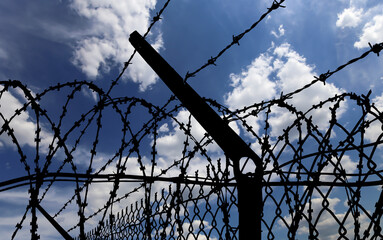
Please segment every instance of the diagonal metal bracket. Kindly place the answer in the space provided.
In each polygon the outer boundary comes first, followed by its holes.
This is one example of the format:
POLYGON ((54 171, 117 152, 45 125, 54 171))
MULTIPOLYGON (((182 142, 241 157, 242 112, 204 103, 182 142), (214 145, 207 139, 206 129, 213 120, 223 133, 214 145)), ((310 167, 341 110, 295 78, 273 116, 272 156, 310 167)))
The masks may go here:
POLYGON ((235 175, 238 185, 239 232, 241 239, 247 239, 251 236, 252 239, 261 239, 261 218, 263 210, 262 188, 263 170, 262 160, 228 125, 194 90, 191 86, 184 82, 182 78, 156 51, 136 30, 130 36, 129 40, 135 49, 158 75, 168 87, 201 125, 210 135, 232 161, 235 175), (240 162, 241 158, 250 158, 256 166, 255 176, 252 177, 242 174, 240 170, 240 162))
POLYGON ((36 207, 44 216, 55 228, 61 235, 65 240, 73 240, 73 239, 51 216, 42 208, 40 204, 37 204, 36 207))

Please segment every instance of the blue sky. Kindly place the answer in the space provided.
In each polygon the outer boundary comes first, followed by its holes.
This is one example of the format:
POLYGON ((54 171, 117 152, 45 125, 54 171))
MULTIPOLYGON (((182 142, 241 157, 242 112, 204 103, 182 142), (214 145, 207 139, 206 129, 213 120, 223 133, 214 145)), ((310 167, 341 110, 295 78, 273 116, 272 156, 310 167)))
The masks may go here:
MULTIPOLYGON (((201 96, 214 99, 233 110, 255 103, 272 99, 303 86, 318 76, 343 64, 369 50, 369 43, 374 44, 383 42, 383 2, 376 0, 328 0, 318 1, 286 0, 283 4, 285 8, 276 9, 240 40, 240 46, 234 45, 216 61, 216 66, 209 66, 187 81, 201 96)), ((0 80, 19 80, 33 92, 38 93, 51 86, 77 79, 92 81, 105 90, 109 88, 111 81, 116 78, 134 50, 128 41, 129 34, 135 30, 143 34, 156 14, 163 7, 164 0, 97 1, 93 0, 50 1, 2 0, 0 6, 0 80)), ((232 38, 250 27, 272 4, 271 0, 252 1, 248 0, 172 0, 149 35, 148 40, 175 69, 182 76, 197 69, 231 43, 232 38)), ((372 88, 372 98, 378 106, 383 107, 383 58, 371 55, 333 75, 325 85, 317 85, 294 98, 291 103, 303 111, 322 100, 344 92, 366 94, 372 88)), ((125 72, 118 86, 111 93, 112 97, 127 96, 142 98, 159 106, 165 104, 171 93, 137 54, 125 72)), ((12 236, 15 224, 20 221, 28 201, 27 188, 18 188, 11 191, 0 192, 0 232, 2 236, 12 236)), ((183 134, 171 120, 162 122, 157 149, 162 168, 168 165, 181 154, 184 138, 183 134)), ((103 123, 103 142, 99 146, 95 161, 96 169, 116 151, 121 135, 117 116, 105 113, 103 123)), ((16 149, 10 139, 4 133, 0 138, 0 182, 27 174, 18 160, 16 149)), ((35 118, 27 111, 12 123, 21 145, 26 153, 33 153, 35 130, 35 118)), ((94 92, 84 89, 76 97, 78 103, 73 103, 63 128, 67 127, 84 112, 95 104, 97 99, 94 92)), ((49 93, 40 102, 56 122, 58 120, 68 92, 49 93)), ((24 103, 23 94, 15 89, 2 96, 0 110, 8 117, 24 103)), ((73 192, 70 185, 63 184, 52 189, 45 203, 48 210, 57 211, 53 206, 62 204, 58 199, 69 198, 73 192)), ((91 129, 76 152, 79 168, 85 172, 94 133, 91 129)), ((292 118, 285 112, 276 110, 270 120, 272 137, 279 136, 292 118)), ((109 191, 110 185, 106 185, 92 191, 94 201, 90 211, 104 204, 105 198, 102 193, 109 191)), ((316 123, 322 131, 328 127, 329 111, 322 110, 314 113, 316 123)), ((56 239, 56 233, 43 221, 41 228, 42 239, 56 239)), ((232 127, 256 150, 260 149, 254 139, 246 135, 239 126, 233 123, 232 127)), ((352 122, 352 108, 345 103, 338 115, 352 122)), ((43 127, 42 148, 47 147, 52 136, 51 129, 43 127)), ((149 116, 138 111, 132 125, 138 128, 149 116)), ((69 219, 76 213, 67 211, 59 221, 66 227, 74 226, 69 219)), ((200 158, 194 161, 189 173, 204 168, 205 162, 200 158)), ((249 121, 257 133, 262 134, 261 118, 249 121)), ((188 115, 184 109, 174 114, 180 122, 188 122, 188 115)), ((25 221, 23 229, 15 239, 23 239, 29 233, 29 222, 25 221)), ((203 137, 204 130, 196 124, 192 132, 198 140, 203 137)), ((216 145, 211 145, 208 149, 213 156, 223 156, 216 145)), ((130 173, 142 174, 136 168, 138 163, 131 161, 130 173)), ((351 158, 348 163, 351 171, 356 166, 351 158)), ((333 197, 334 205, 343 200, 333 197)), ((372 130, 370 140, 376 138, 372 130)))

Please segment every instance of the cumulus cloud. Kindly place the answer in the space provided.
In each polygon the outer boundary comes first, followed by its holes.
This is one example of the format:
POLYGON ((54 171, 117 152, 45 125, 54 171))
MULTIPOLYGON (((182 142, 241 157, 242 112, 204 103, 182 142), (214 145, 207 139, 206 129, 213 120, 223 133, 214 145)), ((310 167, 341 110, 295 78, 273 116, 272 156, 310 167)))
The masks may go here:
POLYGON ((234 89, 225 96, 225 102, 229 105, 231 109, 241 108, 252 103, 259 102, 263 100, 272 98, 276 93, 276 83, 272 81, 268 78, 273 70, 272 62, 273 58, 267 54, 261 54, 259 57, 252 61, 252 63, 245 68, 240 74, 230 74, 231 85, 234 89))
MULTIPOLYGON (((160 133, 156 143, 157 152, 159 157, 157 165, 161 168, 165 169, 173 162, 182 158, 182 153, 185 145, 186 137, 184 131, 180 129, 178 123, 174 120, 171 124, 165 124, 160 127, 160 133)), ((197 154, 193 157, 187 170, 187 174, 193 175, 197 170, 201 176, 206 175, 206 166, 209 164, 204 157, 202 157, 197 154)), ((199 142, 204 138, 206 131, 192 116, 191 118, 191 135, 199 142)), ((214 142, 206 146, 206 149, 208 153, 213 159, 224 158, 223 153, 218 145, 214 142)), ((186 125, 189 121, 190 112, 184 109, 184 110, 179 111, 175 117, 179 123, 186 125)), ((240 133, 240 129, 235 122, 230 122, 229 126, 238 134, 240 133)), ((188 151, 191 151, 195 145, 189 136, 188 144, 188 151)), ((177 177, 179 173, 179 169, 174 169, 167 174, 172 174, 177 177)), ((204 141, 208 140, 205 137, 204 141)))
MULTIPOLYGON (((318 75, 314 70, 314 66, 307 63, 305 58, 291 48, 291 44, 285 43, 278 46, 270 48, 267 52, 262 54, 258 57, 245 69, 239 74, 230 74, 233 89, 225 96, 225 102, 232 110, 256 103, 278 97, 281 91, 285 93, 291 92, 304 86, 312 81, 314 76, 318 75)), ((328 83, 325 85, 321 84, 317 84, 295 95, 293 99, 288 100, 288 103, 293 105, 299 110, 304 112, 320 101, 341 93, 344 90, 338 89, 334 84, 328 83)), ((277 136, 281 135, 284 128, 293 122, 296 117, 292 115, 289 111, 275 107, 272 111, 269 120, 272 129, 271 136, 277 136)), ((310 112, 313 117, 313 122, 321 129, 325 129, 328 125, 331 114, 327 107, 310 112)), ((254 130, 260 130, 259 122, 262 118, 251 121, 254 130)), ((341 109, 338 116, 344 111, 341 109)))
MULTIPOLYGON (((17 91, 13 93, 7 91, 2 94, 0 101, 0 111, 2 115, 7 121, 12 120, 9 125, 14 131, 14 134, 20 146, 29 146, 34 147, 36 143, 35 141, 36 135, 35 131, 37 127, 35 122, 27 111, 24 111, 11 120, 12 117, 16 113, 14 112, 23 108, 23 104, 17 97, 19 93, 17 91)), ((43 128, 41 132, 41 143, 42 149, 46 151, 47 147, 52 139, 52 135, 45 129, 43 128)), ((5 132, 0 136, 0 147, 5 146, 15 146, 11 137, 5 132)), ((3 126, 4 120, 0 117, 0 126, 3 126)))
POLYGON ((354 7, 349 7, 351 8, 344 9, 344 11, 343 12, 338 14, 338 18, 336 22, 336 26, 342 28, 342 29, 347 28, 352 28, 358 26, 362 19, 363 13, 363 9, 358 9, 354 7))
MULTIPOLYGON (((166 133, 161 135, 157 140, 157 145, 158 149, 157 150, 158 154, 166 159, 173 160, 178 159, 182 157, 182 151, 184 146, 184 142, 186 138, 186 136, 182 129, 180 130, 177 123, 174 120, 172 123, 172 131, 169 131, 169 126, 165 125, 162 129, 167 129, 166 133)), ((206 132, 204 128, 192 117, 191 120, 191 134, 195 139, 199 140, 203 138, 206 132)), ((186 125, 188 122, 190 113, 186 110, 180 110, 176 116, 176 119, 180 122, 186 125)), ((219 150, 218 145, 214 144, 208 145, 208 151, 215 152, 219 150)))
MULTIPOLYGON (((380 136, 381 134, 382 136, 382 123, 378 120, 374 120, 365 131, 365 137, 368 141, 373 142, 377 141, 380 136)), ((377 110, 379 111, 375 113, 377 114, 375 115, 380 116, 380 113, 383 112, 383 94, 379 96, 376 96, 373 100, 372 98, 372 102, 377 110)), ((367 120, 371 121, 376 117, 371 116, 367 116, 367 120)), ((375 111, 374 108, 372 111, 376 112, 375 111)))
MULTIPOLYGON (((28 188, 17 188, 19 189, 3 192, 0 196, 0 202, 5 206, 11 205, 16 207, 13 211, 9 211, 9 217, 4 211, 0 217, 0 233, 9 240, 15 228, 15 226, 21 219, 26 207, 29 202, 28 188)), ((75 193, 75 183, 59 184, 54 183, 49 190, 40 205, 52 216, 60 210, 64 205, 75 193)), ((114 181, 103 183, 91 183, 87 192, 87 206, 84 214, 88 217, 96 212, 106 204, 110 196, 110 192, 113 188, 114 181)), ((72 201, 55 219, 64 229, 68 229, 78 224, 79 218, 78 213, 78 206, 76 201, 72 201)), ((60 235, 44 217, 38 213, 38 232, 43 239, 61 239, 60 235)), ((113 204, 113 212, 117 213, 139 200, 143 197, 143 190, 130 195, 118 202, 113 204)), ((75 164, 78 166, 88 166, 91 156, 88 149, 79 147, 73 154, 75 164)), ((125 173, 140 176, 142 173, 136 158, 130 158, 127 162, 125 173)), ((141 186, 142 182, 131 182, 125 183, 121 182, 117 196, 120 197, 136 188, 141 186)), ((29 226, 31 213, 29 212, 22 228, 17 235, 16 239, 26 239, 30 238, 30 230, 29 226)), ((96 171, 107 162, 111 155, 99 152, 94 160, 93 166, 96 171)), ((85 225, 86 232, 94 229, 101 219, 103 211, 87 221, 85 225)), ((162 188, 166 187, 170 183, 161 182, 153 184, 152 189, 153 192, 161 192, 162 188)), ((116 167, 111 164, 101 173, 108 174, 116 173, 116 167)), ((78 233, 78 228, 69 233, 74 236, 78 233)), ((84 201, 85 189, 81 193, 82 202, 84 201)))
MULTIPOLYGON (((327 211, 321 212, 322 206, 323 198, 319 197, 314 197, 311 199, 312 207, 312 217, 314 221, 319 217, 322 220, 317 223, 316 228, 320 234, 319 237, 322 239, 335 239, 333 238, 328 238, 333 234, 338 232, 336 227, 337 223, 331 214, 327 211), (321 216, 317 216, 320 212, 321 216)), ((302 237, 310 233, 309 229, 308 224, 303 217, 299 224, 299 228, 297 230, 297 235, 303 235, 302 237)), ((328 205, 328 209, 332 212, 336 213, 335 209, 336 205, 340 202, 340 198, 334 198, 328 197, 327 199, 328 205)), ((289 226, 292 222, 293 218, 290 216, 285 216, 284 219, 289 226)), ((282 220, 278 220, 278 224, 283 227, 286 226, 282 220)), ((308 204, 306 204, 304 214, 308 215, 308 204)))
MULTIPOLYGON (((23 190, 22 189, 12 190, 4 192, 0 195, 0 203, 4 206, 12 206, 12 209, 2 211, 0 225, 0 234, 6 239, 10 239, 15 229, 15 225, 20 222, 25 211, 25 207, 29 204, 29 196, 27 188, 23 190)), ((40 204, 48 213, 53 215, 53 212, 57 211, 58 206, 62 206, 65 201, 69 199, 69 195, 74 193, 74 189, 62 188, 57 188, 53 187, 49 193, 48 191, 49 196, 43 200, 40 204)), ((52 240, 56 239, 60 239, 61 236, 38 210, 37 212, 38 218, 38 234, 41 235, 42 239, 52 240)), ((68 209, 55 219, 63 228, 67 229, 77 224, 76 220, 78 219, 76 206, 68 206, 68 209)), ((18 232, 15 239, 30 239, 31 235, 30 230, 31 215, 29 211, 23 224, 22 227, 18 232)))
POLYGON ((354 43, 354 47, 359 49, 369 47, 368 43, 370 42, 372 44, 379 43, 383 41, 383 14, 382 10, 383 6, 382 4, 378 4, 372 5, 366 3, 366 1, 354 0, 349 1, 349 7, 345 9, 340 13, 338 13, 338 17, 336 22, 336 26, 343 29, 346 28, 354 28, 359 40, 354 43))
POLYGON ((370 46, 368 45, 369 41, 372 44, 379 43, 383 41, 383 14, 379 15, 377 15, 373 17, 373 19, 365 24, 363 28, 361 36, 359 37, 359 41, 358 41, 354 43, 354 47, 358 48, 359 49, 364 48, 370 46))
MULTIPOLYGON (((76 65, 91 79, 95 79, 101 76, 103 72, 108 72, 112 66, 117 66, 121 67, 123 63, 127 61, 133 52, 133 48, 128 40, 130 33, 136 30, 142 34, 146 31, 150 23, 150 11, 153 10, 156 4, 156 0, 141 0, 119 1, 73 0, 71 7, 81 16, 89 20, 91 24, 90 29, 91 35, 77 41, 74 51, 72 62, 76 65)), ((144 91, 152 84, 156 82, 156 75, 146 63, 137 55, 133 61, 134 67, 128 68, 127 75, 132 81, 140 84, 140 90, 144 91)), ((152 43, 158 51, 163 45, 161 34, 157 34, 152 43)))
POLYGON ((161 126, 159 129, 159 132, 168 132, 169 130, 168 123, 166 123, 162 125, 161 126))
POLYGON ((106 61, 111 58, 117 54, 115 46, 107 40, 101 39, 94 37, 85 39, 79 43, 76 50, 74 54, 74 58, 73 63, 76 65, 80 66, 81 70, 90 78, 96 78, 99 73, 100 67, 103 67, 106 72, 107 70, 108 64, 106 61))
MULTIPOLYGON (((315 224, 315 228, 319 234, 319 239, 339 239, 339 230, 342 225, 347 231, 346 236, 350 239, 354 238, 355 234, 353 230, 355 227, 356 219, 360 225, 360 229, 359 234, 360 234, 367 230, 368 226, 371 222, 371 221, 364 211, 359 210, 360 215, 356 217, 352 214, 348 213, 347 210, 341 210, 342 208, 339 203, 344 203, 344 207, 349 208, 347 196, 343 200, 340 196, 336 197, 334 191, 324 197, 315 190, 311 199, 310 197, 311 206, 311 210, 310 210, 308 201, 304 205, 304 214, 308 217, 311 211, 311 218, 312 216, 311 224, 315 224), (324 204, 329 207, 324 208, 324 204), (339 224, 340 221, 343 224, 339 224)), ((300 218, 299 227, 297 230, 298 238, 301 239, 309 237, 310 231, 307 218, 300 218)), ((287 215, 282 218, 289 225, 291 224, 293 219, 291 215, 287 215)), ((283 228, 287 227, 281 218, 277 223, 283 228)))
MULTIPOLYGON (((346 155, 343 155, 341 159, 336 159, 338 158, 333 157, 326 167, 325 166, 321 172, 321 173, 328 174, 330 175, 321 175, 320 177, 320 181, 326 182, 330 182, 336 180, 335 176, 330 174, 339 173, 340 173, 340 170, 344 170, 347 174, 352 174, 356 172, 358 162, 352 160, 350 156, 346 155), (335 166, 337 167, 335 169, 334 165, 335 166)), ((347 179, 350 180, 350 178, 347 179)), ((344 180, 346 179, 341 179, 344 180)))
MULTIPOLYGON (((184 233, 188 233, 187 240, 205 240, 209 239, 205 236, 205 232, 206 232, 212 228, 211 224, 207 221, 195 220, 191 223, 185 223, 182 225, 183 231, 184 233), (193 233, 189 233, 190 232, 190 229, 193 229, 194 231, 193 233)), ((213 237, 208 238, 212 240, 217 240, 217 238, 213 237)))

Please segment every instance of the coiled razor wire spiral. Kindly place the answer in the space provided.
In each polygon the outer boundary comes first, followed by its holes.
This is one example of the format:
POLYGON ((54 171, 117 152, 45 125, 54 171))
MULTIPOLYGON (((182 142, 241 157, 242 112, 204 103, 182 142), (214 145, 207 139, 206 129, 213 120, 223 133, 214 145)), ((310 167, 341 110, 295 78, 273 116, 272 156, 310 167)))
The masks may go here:
MULTIPOLYGON (((0 99, 1 105, 14 92, 23 93, 22 104, 10 115, 0 110, 0 135, 12 142, 18 153, 17 157, 26 175, 0 183, 0 191, 5 192, 17 188, 28 189, 29 201, 12 234, 12 240, 29 225, 31 239, 40 239, 39 223, 43 218, 37 211, 38 206, 44 206, 59 188, 65 188, 68 199, 57 199, 61 204, 49 213, 57 222, 69 227, 65 230, 78 239, 239 239, 237 186, 232 170, 232 163, 221 153, 208 150, 215 144, 207 133, 198 139, 193 133, 195 126, 189 113, 186 123, 176 116, 184 109, 174 96, 163 105, 158 106, 143 99, 129 96, 114 97, 111 93, 131 61, 133 55, 107 92, 89 81, 74 81, 50 87, 39 93, 34 93, 18 80, 1 81, 0 99), (158 154, 159 142, 164 126, 170 125, 183 136, 179 151, 171 161, 158 154), (34 121, 34 150, 22 142, 12 124, 27 116, 34 121), (76 105, 76 101, 83 101, 82 90, 90 90, 97 94, 97 103, 83 106, 84 110, 79 114, 71 110, 76 105), (63 94, 62 111, 52 116, 47 109, 50 94, 63 94), (115 149, 104 152, 103 143, 114 142, 115 149), (192 166, 196 161, 205 163, 205 169, 196 169, 192 166), (111 134, 111 124, 119 129, 111 134), (137 123, 137 116, 144 120, 137 123)), ((383 131, 383 114, 370 98, 371 92, 360 94, 346 92, 321 101, 303 112, 291 103, 295 96, 319 84, 326 84, 326 80, 340 70, 372 53, 379 54, 383 47, 383 43, 377 43, 362 55, 333 70, 312 78, 312 82, 290 93, 282 94, 279 98, 251 105, 235 110, 231 110, 211 99, 205 99, 228 123, 235 123, 245 131, 242 135, 256 149, 264 164, 262 234, 263 239, 295 239, 299 237, 311 239, 381 239, 383 235, 380 222, 383 212, 383 194, 381 188, 383 181, 383 165, 380 160, 383 131), (279 135, 272 134, 270 122, 275 112, 285 112, 291 121, 279 135), (316 111, 326 111, 329 122, 325 128, 317 126, 316 111), (354 118, 350 120, 341 117, 345 103, 353 112, 354 118), (251 125, 255 122, 261 124, 262 130, 258 132, 251 125)), ((214 58, 200 68, 185 77, 185 81, 209 65, 213 65, 220 56, 260 22, 270 12, 279 8, 284 1, 275 1, 266 13, 250 28, 238 36, 214 58)), ((250 163, 244 162, 242 171, 252 173, 250 163)), ((158 21, 168 2, 153 19, 153 24, 158 21)))

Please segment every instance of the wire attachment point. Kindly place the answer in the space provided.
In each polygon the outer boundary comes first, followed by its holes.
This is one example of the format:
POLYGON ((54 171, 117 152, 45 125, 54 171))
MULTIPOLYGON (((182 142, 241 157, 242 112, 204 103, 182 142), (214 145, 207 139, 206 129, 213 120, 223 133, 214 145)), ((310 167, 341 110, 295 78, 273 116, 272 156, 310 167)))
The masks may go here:
POLYGON ((266 8, 271 11, 278 9, 280 7, 284 8, 287 7, 280 4, 284 1, 277 2, 276 0, 275 0, 274 1, 271 7, 270 8, 266 8))
POLYGON ((152 21, 153 23, 158 21, 162 19, 163 18, 161 18, 159 13, 157 13, 157 15, 153 17, 152 21))
POLYGON ((373 52, 379 56, 380 51, 383 50, 383 44, 381 43, 382 44, 377 44, 371 45, 370 41, 369 43, 368 43, 370 47, 372 52, 373 52))
POLYGON ((239 47, 240 43, 239 45, 240 36, 234 36, 233 34, 232 38, 233 36, 233 44, 237 44, 239 47))
POLYGON ((330 71, 328 71, 325 73, 320 74, 320 76, 318 77, 314 76, 315 79, 320 81, 323 82, 324 86, 326 83, 327 78, 330 76, 330 71))
POLYGON ((208 61, 208 64, 211 65, 212 65, 216 66, 215 61, 216 63, 216 58, 211 57, 208 61))

